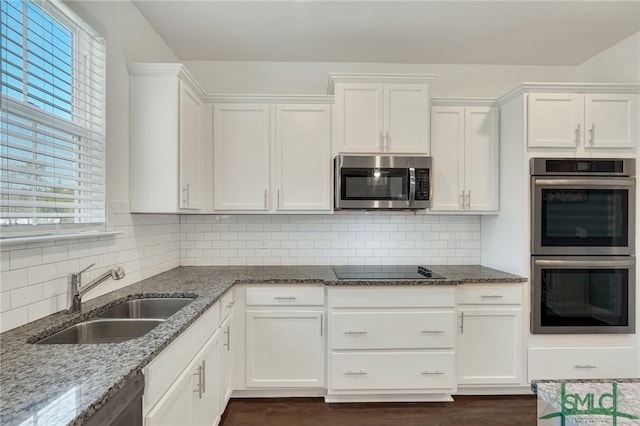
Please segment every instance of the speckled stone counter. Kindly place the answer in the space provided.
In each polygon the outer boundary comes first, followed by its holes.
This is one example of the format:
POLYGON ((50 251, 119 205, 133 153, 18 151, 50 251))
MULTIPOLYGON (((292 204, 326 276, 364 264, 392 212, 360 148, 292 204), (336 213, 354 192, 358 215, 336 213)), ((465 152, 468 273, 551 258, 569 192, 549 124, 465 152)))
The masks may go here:
POLYGON ((546 425, 565 424, 566 426, 591 425, 640 425, 640 379, 636 378, 619 379, 549 380, 541 380, 532 382, 532 389, 538 396, 538 425, 546 425))
POLYGON ((330 266, 299 266, 239 267, 180 267, 83 303, 83 314, 60 312, 0 334, 0 424, 6 425, 35 424, 58 425, 83 423, 134 376, 229 289, 235 284, 260 284, 315 283, 327 285, 454 285, 466 283, 504 283, 525 282, 525 278, 479 266, 431 266, 433 271, 447 278, 443 280, 377 281, 339 281, 330 266), (145 296, 157 297, 178 296, 195 297, 194 301, 142 337, 118 343, 73 345, 36 345, 29 343, 92 316, 122 301, 145 296))

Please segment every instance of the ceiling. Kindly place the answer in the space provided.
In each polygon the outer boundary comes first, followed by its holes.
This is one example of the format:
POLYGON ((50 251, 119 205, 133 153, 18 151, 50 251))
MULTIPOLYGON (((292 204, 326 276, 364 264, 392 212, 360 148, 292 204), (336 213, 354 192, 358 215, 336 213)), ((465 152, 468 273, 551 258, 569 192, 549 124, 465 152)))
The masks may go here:
POLYGON ((352 62, 451 64, 552 65, 577 65, 640 30, 640 1, 514 1, 364 1, 298 0, 294 1, 134 0, 136 6, 174 52, 180 60, 352 62))

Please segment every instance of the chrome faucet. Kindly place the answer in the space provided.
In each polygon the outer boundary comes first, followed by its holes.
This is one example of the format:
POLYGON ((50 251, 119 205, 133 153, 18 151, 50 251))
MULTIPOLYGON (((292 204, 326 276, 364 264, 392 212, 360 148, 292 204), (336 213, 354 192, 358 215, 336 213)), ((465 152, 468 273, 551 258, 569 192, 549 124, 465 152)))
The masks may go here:
POLYGON ((81 312, 81 299, 84 294, 109 278, 116 280, 122 279, 125 275, 123 268, 119 265, 105 272, 90 282, 83 286, 81 284, 81 275, 95 265, 95 262, 79 272, 70 274, 69 277, 69 307, 68 311, 72 313, 77 313, 81 312))

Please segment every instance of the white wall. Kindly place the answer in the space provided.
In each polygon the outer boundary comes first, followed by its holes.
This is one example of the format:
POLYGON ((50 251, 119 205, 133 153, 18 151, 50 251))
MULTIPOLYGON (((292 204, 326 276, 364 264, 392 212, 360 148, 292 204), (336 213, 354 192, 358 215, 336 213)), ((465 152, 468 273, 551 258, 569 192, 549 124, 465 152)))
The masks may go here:
POLYGON ((89 280, 118 262, 123 265, 127 276, 118 282, 108 281, 86 295, 85 299, 91 298, 175 267, 179 265, 179 219, 177 215, 155 216, 129 214, 129 81, 126 64, 133 62, 176 62, 177 58, 130 1, 90 1, 86 2, 72 1, 67 5, 95 28, 107 40, 106 161, 106 177, 108 208, 108 229, 123 232, 118 236, 1 247, 0 302, 0 332, 66 308, 67 274, 78 271, 92 263, 97 265, 84 278, 89 280))
POLYGON ((585 82, 637 83, 640 82, 640 31, 595 56, 577 67, 577 72, 579 80, 585 82))
POLYGON ((316 215, 215 215, 181 216, 180 265, 312 265, 357 264, 383 265, 480 264, 480 217, 476 215, 424 215, 400 212, 388 213, 316 215))

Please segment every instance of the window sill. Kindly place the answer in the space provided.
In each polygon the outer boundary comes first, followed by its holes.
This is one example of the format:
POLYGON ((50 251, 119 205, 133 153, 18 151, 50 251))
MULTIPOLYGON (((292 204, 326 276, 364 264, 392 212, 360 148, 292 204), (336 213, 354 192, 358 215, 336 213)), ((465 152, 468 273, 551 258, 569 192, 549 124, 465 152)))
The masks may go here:
POLYGON ((83 232, 64 234, 52 234, 17 237, 8 237, 0 239, 0 246, 3 247, 21 244, 53 241, 75 239, 80 239, 110 236, 115 236, 123 233, 120 231, 91 231, 87 232, 83 232))

